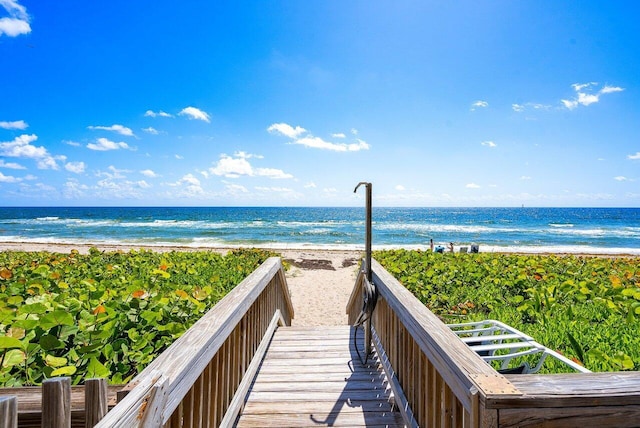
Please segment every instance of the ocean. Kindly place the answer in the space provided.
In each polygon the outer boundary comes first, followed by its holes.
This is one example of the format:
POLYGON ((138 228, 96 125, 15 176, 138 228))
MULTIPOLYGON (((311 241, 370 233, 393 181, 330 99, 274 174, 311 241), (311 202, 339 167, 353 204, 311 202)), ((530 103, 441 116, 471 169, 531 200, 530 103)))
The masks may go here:
MULTIPOLYGON (((0 207, 0 242, 90 244, 100 245, 115 244, 148 246, 229 247, 249 246, 284 249, 364 249, 365 229, 365 208, 203 207, 102 207, 97 208, 61 207, 34 208, 0 207)), ((477 243, 481 251, 557 252, 601 254, 627 254, 640 255, 640 208, 384 208, 373 206, 373 249, 403 248, 427 249, 432 238, 437 246, 453 242, 456 248, 477 243)))

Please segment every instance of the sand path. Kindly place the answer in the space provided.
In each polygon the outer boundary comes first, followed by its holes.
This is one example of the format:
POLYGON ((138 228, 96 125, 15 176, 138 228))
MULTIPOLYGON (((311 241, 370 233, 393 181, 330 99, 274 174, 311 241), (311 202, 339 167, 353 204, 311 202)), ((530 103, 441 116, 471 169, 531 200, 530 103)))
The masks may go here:
POLYGON ((290 267, 286 274, 287 282, 290 291, 295 313, 292 325, 297 326, 347 325, 346 306, 356 280, 359 262, 359 252, 323 251, 312 250, 308 252, 298 251, 291 253, 287 251, 282 251, 283 258, 289 263, 290 267))

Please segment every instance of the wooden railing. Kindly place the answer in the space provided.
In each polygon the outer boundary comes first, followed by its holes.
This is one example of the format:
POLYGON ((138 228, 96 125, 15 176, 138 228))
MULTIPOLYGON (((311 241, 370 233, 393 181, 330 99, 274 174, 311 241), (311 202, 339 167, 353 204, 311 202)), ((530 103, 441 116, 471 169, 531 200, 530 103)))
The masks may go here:
POLYGON ((240 389, 247 389, 248 370, 257 370, 258 353, 264 350, 277 325, 289 325, 294 314, 280 258, 270 258, 225 297, 126 386, 117 404, 96 427, 213 427, 232 424, 243 400, 233 400, 235 395, 244 395, 240 389))
MULTIPOLYGON (((443 323, 378 263, 373 260, 373 280, 379 291, 379 298, 372 320, 374 342, 379 355, 388 358, 395 377, 402 389, 407 408, 419 426, 426 427, 486 428, 535 426, 556 427, 590 426, 607 427, 640 427, 640 373, 581 373, 561 375, 501 375, 471 350, 443 323)), ((361 297, 364 275, 360 272, 347 307, 350 324, 356 319, 362 307, 361 297)))

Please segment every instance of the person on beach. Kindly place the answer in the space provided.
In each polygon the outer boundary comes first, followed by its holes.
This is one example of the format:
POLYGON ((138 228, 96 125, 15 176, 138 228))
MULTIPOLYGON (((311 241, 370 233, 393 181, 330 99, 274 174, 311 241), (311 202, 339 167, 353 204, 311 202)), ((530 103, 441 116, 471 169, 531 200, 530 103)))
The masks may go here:
POLYGON ((454 246, 453 242, 450 242, 449 245, 449 250, 452 254, 454 251, 454 246))
POLYGON ((430 251, 433 252, 434 250, 434 243, 432 237, 430 240, 430 251))

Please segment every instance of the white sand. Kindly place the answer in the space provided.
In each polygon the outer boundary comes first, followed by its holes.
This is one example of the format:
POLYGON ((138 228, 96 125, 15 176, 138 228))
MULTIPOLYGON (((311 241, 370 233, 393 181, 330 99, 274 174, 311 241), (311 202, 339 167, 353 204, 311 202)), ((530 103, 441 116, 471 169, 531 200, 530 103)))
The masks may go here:
MULTIPOLYGON (((283 259, 289 260, 290 267, 286 274, 287 282, 290 292, 295 313, 292 325, 302 326, 339 325, 347 324, 346 307, 349 297, 354 286, 358 268, 362 253, 358 251, 328 250, 274 250, 273 251, 282 255, 283 259)), ((25 251, 43 251, 69 253, 73 248, 83 253, 87 253, 91 245, 44 244, 0 243, 0 250, 25 251)), ((146 247, 154 251, 214 251, 225 253, 230 249, 208 248, 168 247, 146 247)), ((107 245, 109 246, 95 246, 102 251, 125 251, 143 248, 138 247, 107 245)))

